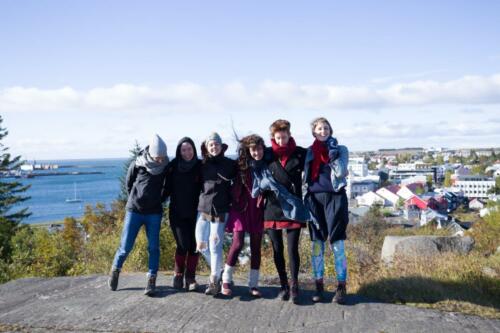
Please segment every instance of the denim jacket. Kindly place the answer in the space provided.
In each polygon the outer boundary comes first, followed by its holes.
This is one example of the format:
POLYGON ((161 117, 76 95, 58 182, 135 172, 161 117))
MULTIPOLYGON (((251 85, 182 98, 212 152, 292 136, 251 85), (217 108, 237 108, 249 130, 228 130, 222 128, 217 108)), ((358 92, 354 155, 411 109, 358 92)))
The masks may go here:
POLYGON ((278 199, 285 217, 292 220, 304 223, 311 220, 309 209, 306 208, 302 200, 288 191, 284 186, 276 181, 269 170, 266 166, 264 167, 252 170, 253 177, 252 196, 255 198, 264 191, 273 191, 278 199))
MULTIPOLYGON (((331 180, 334 191, 337 192, 347 185, 348 166, 349 154, 347 147, 343 145, 337 145, 339 156, 334 160, 330 160, 329 165, 331 169, 331 180)), ((304 177, 307 184, 311 185, 310 165, 314 158, 312 146, 307 149, 304 171, 304 177)))

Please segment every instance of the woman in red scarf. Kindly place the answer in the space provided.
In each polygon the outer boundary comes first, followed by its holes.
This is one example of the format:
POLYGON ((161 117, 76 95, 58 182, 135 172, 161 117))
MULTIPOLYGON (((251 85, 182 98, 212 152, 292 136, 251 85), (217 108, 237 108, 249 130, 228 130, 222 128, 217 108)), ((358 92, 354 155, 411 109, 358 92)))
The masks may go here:
MULTIPOLYGON (((290 290, 285 263, 283 240, 283 230, 286 230, 289 264, 291 275, 291 296, 294 303, 298 303, 298 275, 300 264, 299 251, 298 251, 301 228, 305 227, 305 222, 290 220, 285 217, 277 197, 273 192, 265 192, 264 221, 264 227, 272 242, 275 265, 279 275, 281 285, 280 298, 285 301, 290 298, 290 290)), ((302 200, 302 173, 304 166, 306 151, 303 147, 297 146, 290 132, 290 123, 285 120, 277 120, 270 127, 273 158, 269 165, 269 169, 276 181, 280 183, 287 188, 290 193, 298 197, 302 200)))

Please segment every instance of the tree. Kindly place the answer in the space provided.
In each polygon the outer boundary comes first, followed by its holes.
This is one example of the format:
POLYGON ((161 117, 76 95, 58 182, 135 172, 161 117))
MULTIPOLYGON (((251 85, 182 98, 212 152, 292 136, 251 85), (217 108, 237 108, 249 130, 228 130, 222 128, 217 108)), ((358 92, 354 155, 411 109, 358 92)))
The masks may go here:
POLYGON ((441 154, 437 156, 436 160, 436 164, 439 165, 443 165, 444 163, 444 159, 443 154, 442 156, 441 154))
POLYGON ((447 170, 445 174, 444 184, 442 184, 446 187, 451 187, 452 183, 451 185, 451 178, 452 172, 451 170, 447 170))
POLYGON ((500 176, 499 176, 495 178, 495 186, 491 188, 488 190, 488 194, 500 194, 500 176))
MULTIPOLYGON (((16 208, 18 204, 29 199, 30 197, 21 195, 29 188, 29 185, 25 185, 17 181, 6 181, 0 178, 0 258, 9 260, 11 252, 11 248, 10 241, 22 220, 31 215, 27 208, 16 208)), ((7 148, 1 141, 8 135, 8 131, 2 127, 3 118, 0 116, 0 176, 9 174, 19 169, 22 163, 21 156, 12 157, 7 148)))
POLYGON ((433 188, 433 176, 431 175, 427 175, 426 178, 426 184, 429 191, 433 188))
POLYGON ((134 146, 129 150, 130 154, 130 158, 124 163, 123 168, 123 172, 120 178, 121 189, 117 200, 122 203, 125 204, 128 198, 128 194, 126 180, 126 176, 130 165, 137 157, 141 151, 142 149, 137 141, 135 141, 134 146))

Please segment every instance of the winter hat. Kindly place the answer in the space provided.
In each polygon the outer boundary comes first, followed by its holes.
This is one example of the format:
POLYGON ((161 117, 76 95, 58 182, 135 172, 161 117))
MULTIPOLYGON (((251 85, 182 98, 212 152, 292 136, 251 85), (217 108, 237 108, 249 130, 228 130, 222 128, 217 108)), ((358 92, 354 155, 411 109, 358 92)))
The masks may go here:
POLYGON ((157 157, 166 157, 167 155, 167 147, 165 143, 162 139, 161 137, 156 134, 155 134, 150 141, 149 148, 149 155, 154 158, 157 157))
POLYGON ((207 148, 210 141, 214 141, 218 143, 218 144, 222 144, 222 140, 219 134, 215 132, 213 132, 207 137, 205 141, 205 146, 206 144, 207 148))

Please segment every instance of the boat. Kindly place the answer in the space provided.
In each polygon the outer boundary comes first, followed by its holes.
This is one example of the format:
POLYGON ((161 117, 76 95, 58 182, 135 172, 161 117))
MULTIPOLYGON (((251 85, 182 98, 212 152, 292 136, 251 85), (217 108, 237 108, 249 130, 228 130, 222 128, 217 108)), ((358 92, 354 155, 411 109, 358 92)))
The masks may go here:
POLYGON ((72 198, 68 198, 65 200, 67 204, 68 203, 78 203, 82 202, 82 199, 77 197, 77 194, 76 183, 74 183, 74 197, 72 198))

